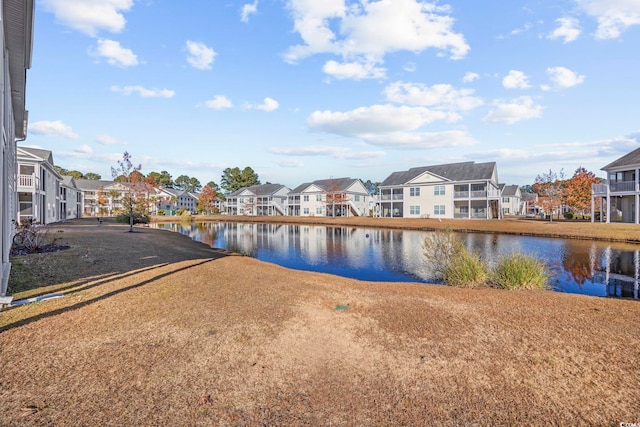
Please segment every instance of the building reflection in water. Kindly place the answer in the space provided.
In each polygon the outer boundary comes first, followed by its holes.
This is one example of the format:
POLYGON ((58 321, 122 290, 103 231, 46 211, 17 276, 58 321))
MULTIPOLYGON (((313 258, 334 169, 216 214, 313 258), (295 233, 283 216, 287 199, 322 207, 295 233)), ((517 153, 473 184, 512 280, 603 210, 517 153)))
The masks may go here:
MULTIPOLYGON (((436 282, 434 275, 423 256, 422 243, 428 232, 344 227, 331 227, 304 225, 211 222, 192 224, 157 224, 156 227, 179 232, 213 247, 225 249, 290 268, 322 272, 369 281, 408 282, 436 282)), ((491 267, 503 255, 516 252, 534 255, 545 262, 552 276, 551 285, 557 291, 592 295, 622 297, 639 299, 640 245, 616 245, 600 242, 478 233, 459 233, 467 248, 480 255, 491 267)))

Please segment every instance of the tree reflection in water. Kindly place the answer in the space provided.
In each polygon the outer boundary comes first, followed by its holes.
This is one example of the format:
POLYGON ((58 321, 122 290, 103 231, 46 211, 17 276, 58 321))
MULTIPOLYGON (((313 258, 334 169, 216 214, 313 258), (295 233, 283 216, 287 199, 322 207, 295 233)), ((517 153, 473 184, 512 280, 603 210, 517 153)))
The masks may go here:
MULTIPOLYGON (((179 232, 213 247, 229 250, 294 269, 324 272, 368 281, 417 282, 435 283, 435 275, 425 261, 422 252, 422 243, 428 232, 300 225, 216 222, 191 224, 156 224, 155 227, 179 232)), ((638 298, 640 245, 618 244, 582 240, 474 233, 458 233, 468 249, 478 254, 492 266, 502 255, 517 252, 533 255, 544 261, 552 275, 551 285, 556 291, 601 296, 638 298)))

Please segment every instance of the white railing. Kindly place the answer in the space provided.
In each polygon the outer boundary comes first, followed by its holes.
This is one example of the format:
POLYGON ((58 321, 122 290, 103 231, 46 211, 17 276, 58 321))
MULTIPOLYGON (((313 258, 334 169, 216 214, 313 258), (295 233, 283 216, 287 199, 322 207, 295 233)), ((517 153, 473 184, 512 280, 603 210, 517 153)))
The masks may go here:
POLYGON ((592 193, 595 195, 606 195, 607 193, 607 184, 592 184, 592 193))
POLYGON ((395 201, 399 200, 403 200, 403 194, 395 194, 391 195, 387 194, 383 194, 380 196, 380 200, 385 201, 393 200, 395 201))
POLYGON ((610 184, 610 188, 611 192, 632 192, 636 191, 636 183, 633 181, 624 181, 622 182, 611 182, 610 184))
POLYGON ((360 210, 355 204, 352 200, 348 200, 348 203, 351 208, 356 215, 357 216, 362 216, 362 214, 360 210))
POLYGON ((26 187, 30 188, 35 189, 35 175, 18 175, 18 186, 21 187, 26 187))

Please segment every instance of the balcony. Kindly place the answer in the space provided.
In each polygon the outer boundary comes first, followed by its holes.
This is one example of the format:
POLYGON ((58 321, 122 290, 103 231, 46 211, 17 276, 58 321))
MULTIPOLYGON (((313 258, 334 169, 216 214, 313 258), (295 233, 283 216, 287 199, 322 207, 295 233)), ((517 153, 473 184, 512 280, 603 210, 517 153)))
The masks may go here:
POLYGON ((613 192, 635 192, 636 190, 636 183, 633 181, 624 181, 622 182, 611 182, 610 185, 610 191, 613 192))
POLYGON ((488 190, 490 191, 482 190, 477 190, 473 191, 454 191, 454 199, 479 199, 496 198, 500 198, 500 192, 497 190, 488 190))
POLYGON ((640 190, 637 189, 636 182, 632 181, 622 181, 618 182, 612 182, 601 184, 592 184, 592 194, 596 196, 607 196, 607 186, 609 186, 609 194, 618 193, 634 193, 640 190))
POLYGON ((21 192, 31 192, 31 193, 35 192, 38 187, 39 181, 34 174, 28 175, 24 175, 20 174, 22 175, 18 175, 18 191, 21 192))
POLYGON ((394 195, 387 194, 383 194, 380 196, 380 200, 383 201, 392 201, 390 200, 397 201, 402 201, 403 199, 403 194, 392 194, 394 195))

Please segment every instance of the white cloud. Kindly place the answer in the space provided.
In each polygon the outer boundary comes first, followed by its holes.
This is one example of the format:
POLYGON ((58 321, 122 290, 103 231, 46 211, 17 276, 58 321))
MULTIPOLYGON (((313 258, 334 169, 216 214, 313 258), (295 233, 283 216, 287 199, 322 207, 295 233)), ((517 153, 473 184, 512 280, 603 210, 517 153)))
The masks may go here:
POLYGON ((462 131, 445 131, 443 132, 392 132, 387 134, 369 135, 363 135, 362 137, 368 144, 395 149, 407 149, 411 150, 418 149, 427 149, 446 148, 476 145, 478 142, 466 133, 462 131))
POLYGON ((222 95, 216 95, 213 99, 205 102, 205 105, 209 108, 218 110, 228 108, 232 108, 233 104, 226 96, 222 95))
POLYGON ((425 125, 439 120, 452 121, 458 120, 459 116, 453 113, 432 110, 422 107, 416 107, 385 105, 376 105, 368 107, 362 107, 347 112, 315 111, 309 116, 307 123, 312 130, 334 133, 343 136, 361 138, 365 135, 403 131, 415 130, 425 125))
POLYGON ((355 62, 343 63, 341 64, 333 60, 329 60, 323 67, 323 71, 330 76, 340 79, 352 79, 356 80, 369 79, 380 79, 385 77, 386 73, 386 69, 384 68, 375 67, 375 63, 365 63, 355 62))
POLYGON ((431 106, 441 110, 462 111, 467 111, 483 105, 483 101, 479 98, 472 96, 474 93, 474 89, 456 89, 448 84, 438 84, 430 87, 419 83, 412 83, 394 82, 387 86, 384 91, 387 100, 392 102, 426 107, 431 106))
POLYGON ((284 159, 279 159, 275 160, 275 162, 278 166, 282 167, 293 168, 300 168, 304 167, 305 163, 297 159, 286 158, 284 159))
POLYGON ((414 72, 417 70, 417 66, 415 62, 409 62, 403 66, 403 70, 409 72, 414 72))
POLYGON ((597 19, 599 25, 594 36, 598 39, 612 39, 619 38, 622 32, 631 26, 636 25, 640 25, 640 3, 636 0, 574 0, 585 13, 597 19))
POLYGON ((58 120, 56 121, 40 121, 28 124, 28 131, 34 134, 46 136, 58 136, 75 140, 80 137, 73 131, 71 127, 65 124, 62 121, 58 120))
POLYGON ((89 146, 85 144, 78 147, 74 150, 76 153, 83 154, 91 154, 93 153, 93 149, 89 146))
POLYGON ((514 29, 510 33, 510 35, 517 35, 528 32, 529 31, 533 28, 533 25, 530 23, 526 23, 523 27, 514 29))
POLYGON ((116 41, 105 39, 99 39, 97 42, 96 49, 91 53, 95 56, 106 58, 107 62, 111 65, 119 66, 124 68, 138 65, 139 63, 136 55, 129 49, 121 47, 120 43, 116 41))
POLYGON ((105 30, 114 33, 118 33, 124 29, 126 21, 122 13, 130 10, 133 5, 133 0, 42 0, 42 4, 47 11, 53 12, 57 20, 63 24, 93 37, 101 30, 105 30))
POLYGON ((535 104, 533 99, 528 96, 522 96, 507 102, 499 100, 494 102, 494 109, 489 112, 482 121, 491 123, 502 122, 509 124, 513 124, 517 122, 542 117, 543 107, 535 104))
POLYGON ((251 107, 253 108, 269 112, 273 111, 279 108, 279 103, 275 100, 269 97, 266 97, 263 102, 263 104, 257 105, 251 107))
POLYGON ((126 145, 126 143, 122 142, 115 138, 111 136, 107 135, 99 135, 96 137, 96 141, 98 144, 105 145, 126 145))
POLYGON ((241 22, 246 23, 249 21, 249 16, 254 14, 257 13, 258 0, 256 0, 252 3, 244 4, 241 10, 241 22))
MULTIPOLYGON (((558 142, 536 145, 522 144, 525 148, 516 149, 506 148, 491 150, 484 150, 473 153, 468 153, 467 157, 471 159, 480 160, 486 159, 494 161, 502 162, 506 165, 513 164, 522 164, 517 161, 525 161, 529 166, 537 164, 541 165, 540 171, 548 170, 550 164, 554 163, 564 168, 569 163, 574 163, 576 168, 580 165, 592 170, 597 174, 600 167, 637 148, 640 141, 634 138, 632 133, 628 135, 602 140, 567 142, 558 142)), ((565 173, 571 175, 573 170, 565 168, 565 173)), ((513 145, 520 145, 516 141, 513 145)))
POLYGON ((522 71, 514 70, 510 70, 508 75, 503 78, 502 83, 503 87, 510 89, 525 89, 531 87, 528 81, 528 77, 522 71))
POLYGON ((474 140, 465 133, 460 131, 436 132, 423 132, 419 129, 436 121, 445 121, 452 122, 461 119, 458 114, 450 112, 433 110, 423 107, 398 106, 390 105, 375 105, 368 107, 362 107, 346 112, 316 111, 309 116, 307 123, 310 129, 352 138, 358 138, 369 144, 400 149, 423 149, 441 147, 447 147, 476 144, 474 140))
POLYGON ((308 147, 285 148, 280 148, 274 147, 269 149, 270 153, 291 156, 324 156, 336 159, 355 159, 376 158, 384 156, 386 153, 383 151, 359 151, 357 152, 348 147, 324 146, 306 146, 308 147))
POLYGON ((148 89, 138 85, 130 86, 126 86, 122 87, 114 85, 110 88, 114 92, 119 92, 125 95, 130 95, 134 93, 138 93, 141 97, 146 98, 171 98, 175 95, 175 91, 167 89, 148 89))
POLYGON ((549 39, 557 39, 562 38, 565 44, 574 41, 578 38, 581 33, 578 20, 572 17, 568 17, 566 18, 560 18, 556 20, 559 26, 552 32, 548 36, 549 39))
POLYGON ((341 56, 349 63, 374 64, 382 63, 386 54, 399 51, 411 51, 417 53, 430 48, 448 52, 452 59, 462 59, 470 49, 463 35, 453 31, 453 21, 448 7, 417 0, 374 1, 376 2, 363 1, 346 6, 344 0, 289 0, 287 4, 294 21, 294 29, 301 36, 303 43, 289 48, 284 57, 290 63, 318 53, 329 53, 341 56), (339 28, 340 32, 334 32, 334 28, 339 28))
POLYGON ((464 76, 462 80, 465 83, 469 83, 474 81, 480 78, 480 75, 476 73, 472 72, 467 72, 464 76))
POLYGON ((213 49, 208 47, 204 43, 191 41, 187 41, 186 44, 189 55, 187 59, 190 65, 197 69, 202 70, 209 70, 212 68, 212 64, 216 55, 216 53, 213 49))
POLYGON ((555 87, 560 88, 569 88, 583 83, 586 77, 584 75, 580 75, 573 71, 567 68, 563 67, 549 67, 546 71, 549 76, 550 80, 554 83, 555 87))

